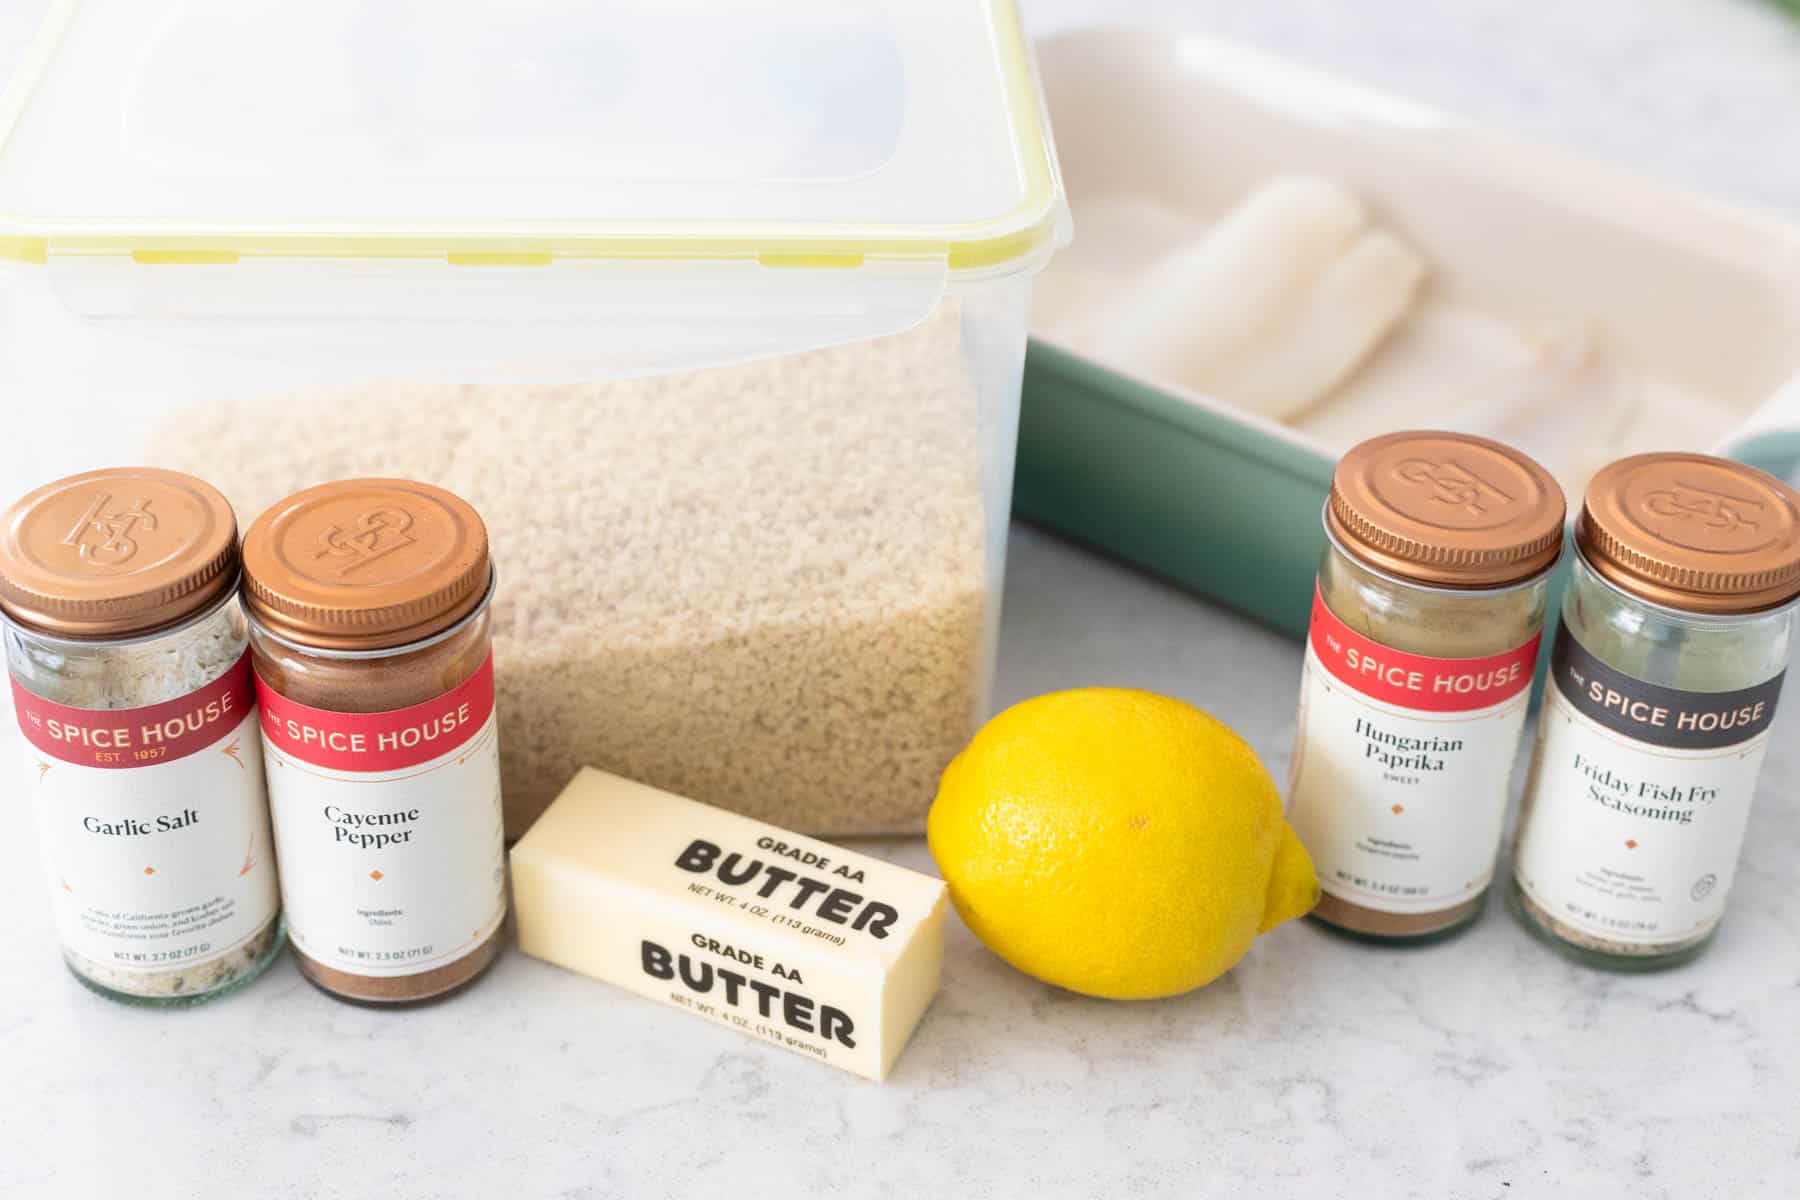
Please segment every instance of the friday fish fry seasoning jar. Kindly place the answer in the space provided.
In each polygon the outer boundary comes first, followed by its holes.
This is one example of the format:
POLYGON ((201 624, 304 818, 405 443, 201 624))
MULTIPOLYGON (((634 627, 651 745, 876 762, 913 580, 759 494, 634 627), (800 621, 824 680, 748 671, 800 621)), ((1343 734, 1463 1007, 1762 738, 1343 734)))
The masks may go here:
POLYGON ((439 997, 478 976, 497 956, 505 910, 501 797, 489 611, 494 581, 485 526, 471 505, 443 489, 399 479, 366 479, 324 484, 280 501, 251 526, 244 543, 245 591, 269 767, 270 797, 291 941, 302 971, 316 986, 345 999, 384 1005, 439 997))
POLYGON ((1627 458, 1600 471, 1588 488, 1576 531, 1577 558, 1553 655, 1536 753, 1522 811, 1512 900, 1529 927, 1589 963, 1629 970, 1673 965, 1697 955, 1713 935, 1725 910, 1789 655, 1800 585, 1800 495, 1773 477, 1743 465, 1695 454, 1667 453, 1627 458))
POLYGON ((1315 861, 1323 894, 1313 916, 1352 934, 1383 940, 1410 940, 1454 930, 1479 915, 1498 857, 1512 769, 1523 726, 1544 617, 1549 573, 1560 556, 1566 504, 1555 480, 1533 460, 1501 444, 1473 436, 1405 431, 1364 442, 1345 455, 1336 469, 1324 517, 1329 542, 1318 576, 1306 655, 1289 798, 1289 820, 1315 861))
POLYGON ((23 739, 9 794, 28 798, 35 809, 59 939, 68 968, 91 989, 114 998, 156 1005, 186 1004, 218 996, 259 975, 281 948, 279 902, 244 617, 237 596, 239 568, 236 518, 222 494, 200 480, 170 471, 124 467, 86 473, 38 488, 10 507, 0 528, 0 605, 13 703, 23 739))

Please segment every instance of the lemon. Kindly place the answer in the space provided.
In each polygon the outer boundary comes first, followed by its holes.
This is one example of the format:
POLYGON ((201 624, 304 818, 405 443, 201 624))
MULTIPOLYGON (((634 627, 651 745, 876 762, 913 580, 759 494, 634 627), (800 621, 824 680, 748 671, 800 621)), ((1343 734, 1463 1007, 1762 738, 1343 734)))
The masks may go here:
POLYGON ((1135 1000, 1173 995, 1207 984, 1240 960, 1257 935, 1310 910, 1320 895, 1311 859, 1284 819, 1276 786, 1248 744, 1221 722, 1182 701, 1138 690, 1094 688, 1048 694, 1019 704, 993 718, 945 770, 928 819, 928 843, 960 915, 977 937, 1010 965, 1051 984, 1095 996, 1135 1000))

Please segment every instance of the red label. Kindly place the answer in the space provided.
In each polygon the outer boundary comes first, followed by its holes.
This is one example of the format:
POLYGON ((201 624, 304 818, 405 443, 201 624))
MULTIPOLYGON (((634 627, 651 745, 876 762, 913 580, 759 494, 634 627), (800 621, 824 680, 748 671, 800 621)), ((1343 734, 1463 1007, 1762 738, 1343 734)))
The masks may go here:
POLYGON ((407 708, 375 713, 343 713, 310 707, 282 697, 257 676, 256 684, 265 741, 293 759, 331 770, 374 773, 404 770, 451 754, 472 739, 484 726, 495 709, 493 661, 491 651, 479 670, 460 686, 436 698, 407 708))
POLYGON ((1460 712, 1488 708, 1516 696, 1530 686, 1542 634, 1509 651, 1477 658, 1440 658, 1407 653, 1383 645, 1349 628, 1329 608, 1317 590, 1310 625, 1310 645, 1328 673, 1364 696, 1398 707, 1427 712, 1460 712))
POLYGON ((231 668, 204 688, 180 698, 138 708, 107 710, 74 708, 37 697, 12 679, 12 689, 18 723, 27 741, 39 751, 70 764, 107 769, 127 769, 175 761, 207 748, 237 726, 255 704, 248 650, 231 668))

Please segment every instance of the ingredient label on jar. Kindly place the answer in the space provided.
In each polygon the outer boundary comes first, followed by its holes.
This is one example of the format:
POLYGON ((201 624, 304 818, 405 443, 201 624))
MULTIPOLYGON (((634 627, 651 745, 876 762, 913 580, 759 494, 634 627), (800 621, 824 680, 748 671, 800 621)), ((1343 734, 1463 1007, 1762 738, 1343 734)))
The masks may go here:
POLYGON ((1515 868, 1520 886, 1542 909, 1584 933, 1613 941, 1649 945, 1670 942, 1710 929, 1724 912, 1783 676, 1749 688, 1724 692, 1691 692, 1644 683, 1601 662, 1564 628, 1555 646, 1533 788, 1533 813, 1523 833, 1515 868))
POLYGON ((459 957, 494 931, 505 912, 502 818, 492 653, 478 672, 458 687, 436 699, 404 709, 362 714, 331 712, 288 701, 257 678, 268 757, 270 806, 282 848, 282 891, 290 938, 307 956, 329 967, 363 976, 403 976, 429 971, 459 957))
POLYGON ((1393 650, 1347 627, 1316 592, 1305 664, 1299 731, 1289 791, 1289 821, 1313 857, 1323 890, 1343 900, 1380 911, 1399 913, 1435 911, 1477 896, 1490 883, 1503 824, 1510 776, 1524 720, 1539 637, 1499 654, 1475 658, 1438 658, 1393 650))
POLYGON ((218 679, 185 697, 131 709, 96 710, 71 707, 39 698, 13 680, 13 695, 19 728, 23 790, 33 797, 59 932, 70 952, 115 971, 149 973, 223 957, 261 932, 277 913, 278 895, 248 652, 218 679))

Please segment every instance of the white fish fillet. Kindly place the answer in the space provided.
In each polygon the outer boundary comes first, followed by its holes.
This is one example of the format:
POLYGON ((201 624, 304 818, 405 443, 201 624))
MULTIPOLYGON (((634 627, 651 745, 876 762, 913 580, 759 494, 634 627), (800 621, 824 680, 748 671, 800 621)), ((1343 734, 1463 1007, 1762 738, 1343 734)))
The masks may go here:
POLYGON ((1288 420, 1310 409, 1342 383, 1408 313, 1429 269, 1422 257, 1390 233, 1373 231, 1362 234, 1292 303, 1249 342, 1205 373, 1204 390, 1276 420, 1288 420))
POLYGON ((1626 365, 1598 322, 1582 321, 1525 330, 1489 314, 1440 302, 1426 305, 1397 332, 1393 346, 1323 404, 1301 416, 1295 424, 1307 434, 1339 452, 1368 437, 1400 428, 1446 428, 1498 438, 1533 456, 1557 477, 1571 506, 1577 506, 1596 469, 1620 457, 1649 450, 1710 448, 1744 417, 1731 406, 1626 365))
POLYGON ((1518 386, 1542 359, 1542 349, 1513 326, 1484 312, 1441 300, 1423 304, 1393 335, 1388 350, 1370 360, 1324 403, 1302 414, 1294 423, 1305 433, 1341 453, 1361 440, 1398 429, 1435 428, 1482 431, 1504 414, 1495 410, 1495 402, 1518 386))
POLYGON ((1256 190, 1199 240, 1165 257, 1148 272, 1141 286, 1094 327, 1094 347, 1099 355, 1130 370, 1206 390, 1210 371, 1283 317, 1367 223, 1367 211, 1356 197, 1336 182, 1312 176, 1281 176, 1256 190))

